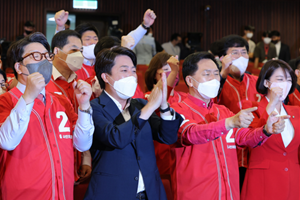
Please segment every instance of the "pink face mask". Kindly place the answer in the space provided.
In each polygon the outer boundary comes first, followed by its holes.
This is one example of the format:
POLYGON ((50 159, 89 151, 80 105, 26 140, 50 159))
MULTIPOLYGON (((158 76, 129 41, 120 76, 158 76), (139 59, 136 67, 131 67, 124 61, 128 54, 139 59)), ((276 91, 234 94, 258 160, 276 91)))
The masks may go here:
POLYGON ((288 94, 290 90, 292 85, 291 82, 287 81, 283 81, 285 82, 271 82, 271 86, 270 89, 274 88, 275 87, 279 87, 283 89, 283 94, 281 98, 280 96, 280 101, 284 101, 288 94))
MULTIPOLYGON (((179 81, 179 73, 178 73, 175 79, 175 81, 173 87, 174 88, 179 81)), ((169 72, 165 72, 166 76, 167 78, 171 72, 172 71, 167 71, 169 72)))

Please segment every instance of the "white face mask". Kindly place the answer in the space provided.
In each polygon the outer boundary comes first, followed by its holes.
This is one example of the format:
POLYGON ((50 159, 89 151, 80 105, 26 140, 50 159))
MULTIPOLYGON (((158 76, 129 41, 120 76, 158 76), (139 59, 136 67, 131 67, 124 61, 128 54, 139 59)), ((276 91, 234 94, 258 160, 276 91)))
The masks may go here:
POLYGON ((147 35, 151 37, 153 36, 153 33, 148 33, 147 35))
MULTIPOLYGON (((190 77, 194 80, 198 83, 199 83, 197 90, 201 96, 205 99, 209 99, 214 98, 218 95, 218 92, 220 87, 220 83, 219 81, 215 79, 202 83, 200 83, 197 81, 192 77, 190 77)), ((196 89, 195 86, 194 88, 196 89)))
MULTIPOLYGON (((59 60, 60 59, 64 61, 68 66, 71 70, 75 72, 82 68, 82 66, 84 58, 82 55, 83 54, 79 51, 69 54, 68 53, 67 56, 66 60, 61 59, 58 55, 59 60)), ((59 50, 65 54, 62 50, 59 50)))
POLYGON ((267 37, 264 38, 264 43, 267 44, 269 44, 271 42, 271 38, 267 37))
MULTIPOLYGON (((114 81, 113 87, 117 93, 117 94, 120 98, 125 100, 131 98, 135 93, 137 86, 137 81, 136 77, 132 76, 128 76, 130 77, 123 78, 117 81, 114 81)), ((109 75, 108 76, 113 80, 109 75)), ((110 83, 109 84, 112 86, 110 83)))
POLYGON ((292 85, 291 82, 287 81, 283 81, 285 82, 271 82, 270 90, 271 89, 275 87, 279 87, 283 89, 283 94, 280 98, 280 101, 284 101, 286 98, 290 90, 292 85))
POLYGON ((94 44, 87 46, 83 46, 83 53, 82 53, 84 57, 84 58, 89 59, 95 59, 94 51, 95 45, 96 44, 94 44))
POLYGON ((7 90, 3 90, 0 86, 0 95, 5 93, 6 91, 7 90))
POLYGON ((253 33, 247 33, 246 35, 248 39, 249 37, 249 39, 253 37, 253 33))
POLYGON ((245 70, 246 71, 248 64, 249 59, 247 59, 242 56, 241 56, 237 59, 232 61, 232 65, 236 66, 239 70, 240 71, 240 75, 244 74, 245 70))

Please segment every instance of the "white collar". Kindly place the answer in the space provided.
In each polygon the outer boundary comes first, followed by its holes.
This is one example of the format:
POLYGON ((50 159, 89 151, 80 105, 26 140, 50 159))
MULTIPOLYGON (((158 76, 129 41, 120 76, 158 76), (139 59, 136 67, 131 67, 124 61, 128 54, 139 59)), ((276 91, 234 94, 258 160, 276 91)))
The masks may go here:
POLYGON ((123 109, 121 104, 113 97, 107 92, 106 91, 105 89, 104 91, 112 100, 116 105, 120 111, 120 112, 124 112, 122 111, 124 110, 130 106, 131 97, 128 101, 127 99, 127 105, 126 103, 125 109, 123 109))
MULTIPOLYGON (((21 92, 22 93, 24 94, 26 87, 26 85, 21 84, 23 83, 18 82, 17 87, 16 85, 17 89, 19 89, 21 92)), ((43 94, 44 97, 46 97, 45 94, 45 88, 43 88, 43 90, 39 93, 43 94)))
POLYGON ((54 65, 53 66, 52 74, 54 82, 56 79, 61 79, 67 81, 69 83, 73 81, 73 80, 77 78, 77 74, 74 72, 73 71, 68 80, 65 79, 62 74, 58 71, 54 65))

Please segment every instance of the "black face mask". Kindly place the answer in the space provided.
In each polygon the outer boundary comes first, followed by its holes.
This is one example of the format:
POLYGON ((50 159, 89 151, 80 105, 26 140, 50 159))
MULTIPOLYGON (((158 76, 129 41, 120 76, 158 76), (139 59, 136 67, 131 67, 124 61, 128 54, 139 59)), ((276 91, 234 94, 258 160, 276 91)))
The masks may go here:
POLYGON ((25 30, 25 32, 28 36, 29 35, 34 31, 29 31, 25 30))
POLYGON ((279 40, 273 40, 271 41, 273 44, 277 44, 279 40))
POLYGON ((45 79, 45 83, 48 84, 51 78, 52 74, 52 70, 53 66, 49 61, 45 59, 46 60, 41 61, 37 63, 27 64, 26 67, 28 70, 30 75, 31 74, 37 72, 38 72, 43 75, 44 79, 45 79))

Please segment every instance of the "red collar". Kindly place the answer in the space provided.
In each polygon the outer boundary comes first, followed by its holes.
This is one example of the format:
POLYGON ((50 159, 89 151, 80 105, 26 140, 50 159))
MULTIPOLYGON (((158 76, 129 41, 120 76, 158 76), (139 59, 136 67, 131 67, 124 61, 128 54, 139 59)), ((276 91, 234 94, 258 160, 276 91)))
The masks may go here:
POLYGON ((205 102, 195 97, 190 94, 188 94, 187 97, 188 100, 189 98, 189 101, 196 105, 196 106, 201 107, 208 109, 211 109, 213 105, 213 102, 211 98, 210 101, 207 107, 207 104, 205 102))

